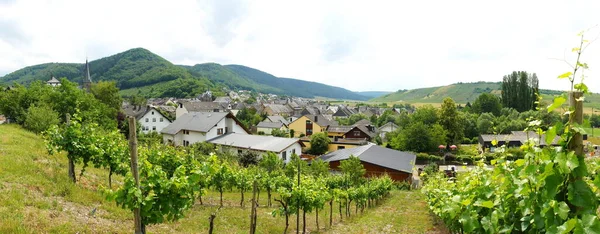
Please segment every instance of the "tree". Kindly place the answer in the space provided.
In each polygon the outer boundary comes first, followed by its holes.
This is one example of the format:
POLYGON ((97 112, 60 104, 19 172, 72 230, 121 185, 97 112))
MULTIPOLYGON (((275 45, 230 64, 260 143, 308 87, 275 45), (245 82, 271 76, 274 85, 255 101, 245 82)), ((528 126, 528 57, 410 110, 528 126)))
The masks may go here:
POLYGON ((100 81, 100 82, 93 84, 91 88, 91 91, 95 98, 109 107, 109 109, 113 110, 115 115, 121 109, 122 101, 121 95, 119 94, 119 90, 116 85, 116 82, 112 81, 100 81))
POLYGON ((441 125, 436 124, 429 126, 421 122, 414 122, 404 129, 391 133, 392 138, 389 144, 395 149, 404 151, 423 152, 429 152, 433 151, 441 144, 446 144, 446 133, 444 129, 441 125))
POLYGON ((257 165, 259 161, 258 156, 259 155, 255 152, 250 150, 246 150, 239 155, 239 162, 241 166, 246 167, 253 165, 257 165))
POLYGON ((502 105, 499 98, 495 95, 490 93, 482 93, 482 94, 477 97, 477 98, 474 102, 471 109, 473 113, 479 114, 484 113, 491 113, 497 116, 499 115, 502 108, 502 105))
POLYGON ((438 122, 438 110, 431 105, 424 105, 424 106, 417 108, 415 112, 411 115, 411 119, 412 121, 421 122, 426 125, 430 125, 435 124, 438 122))
POLYGON ((322 132, 314 134, 311 137, 310 143, 311 147, 310 150, 311 154, 320 155, 321 155, 328 151, 328 145, 332 142, 329 138, 326 133, 322 132))
POLYGON ((486 134, 493 133, 493 128, 495 119, 493 115, 490 113, 483 113, 478 117, 477 122, 477 129, 480 134, 486 134))
POLYGON ((341 161, 339 167, 344 175, 352 185, 358 185, 359 182, 366 172, 366 170, 363 165, 359 158, 353 155, 351 155, 348 159, 344 160, 341 161))
POLYGON ((459 117, 458 111, 454 100, 448 97, 444 99, 439 114, 439 121, 441 126, 445 129, 446 133, 446 142, 449 146, 449 144, 457 144, 461 142, 463 137, 464 132, 464 128, 463 121, 459 117))
POLYGON ((312 161, 310 165, 310 174, 316 177, 324 177, 328 175, 329 173, 329 163, 322 160, 323 159, 318 158, 318 159, 312 161))
POLYGON ((271 132, 271 135, 277 137, 285 137, 289 136, 288 132, 284 130, 277 129, 273 129, 271 132))
POLYGON ((28 109, 24 123, 24 127, 36 133, 40 133, 50 128, 50 126, 59 124, 59 116, 56 112, 46 105, 37 106, 34 104, 28 108, 28 109))
POLYGON ((536 73, 530 74, 524 71, 513 71, 512 73, 503 77, 502 87, 502 94, 501 94, 503 106, 513 108, 520 112, 526 111, 535 108, 535 103, 537 100, 537 96, 539 83, 536 73))

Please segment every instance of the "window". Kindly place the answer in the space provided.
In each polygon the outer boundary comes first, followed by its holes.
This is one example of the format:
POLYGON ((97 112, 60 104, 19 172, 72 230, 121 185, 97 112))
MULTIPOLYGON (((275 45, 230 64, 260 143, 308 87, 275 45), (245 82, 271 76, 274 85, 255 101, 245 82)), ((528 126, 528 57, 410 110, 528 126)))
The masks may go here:
POLYGON ((152 122, 156 122, 156 118, 154 118, 153 117, 152 122))
POLYGON ((228 127, 225 127, 225 131, 224 129, 225 133, 228 133, 228 127))
POLYGON ((147 118, 145 118, 145 122, 149 122, 149 119, 147 118))
POLYGON ((306 120, 306 124, 309 125, 307 124, 311 124, 313 123, 309 120, 306 120))
POLYGON ((153 110, 151 114, 154 115, 154 111, 153 110))
POLYGON ((292 149, 292 155, 295 154, 296 154, 296 153, 295 149, 292 149))
POLYGON ((353 132, 353 136, 360 136, 361 135, 361 131, 357 130, 356 130, 354 131, 353 132))
POLYGON ((345 146, 337 146, 337 148, 338 150, 345 149, 345 146))
POLYGON ((152 129, 154 131, 156 131, 156 126, 153 126, 152 129))
POLYGON ((160 122, 163 122, 164 119, 162 118, 160 118, 160 122))
POLYGON ((283 151, 282 154, 282 159, 283 161, 287 161, 287 154, 286 156, 287 152, 285 151, 283 151))
POLYGON ((312 135, 313 132, 312 129, 307 129, 306 131, 306 135, 310 135, 308 136, 312 135))
POLYGON ((217 135, 223 135, 224 131, 223 133, 223 128, 218 128, 217 131, 217 135))
POLYGON ((189 135, 189 130, 183 130, 183 134, 185 135, 189 135))
POLYGON ((183 140, 183 146, 189 146, 189 144, 190 142, 186 140, 183 140))
POLYGON ((237 151, 239 156, 240 155, 242 154, 242 150, 239 150, 237 151))

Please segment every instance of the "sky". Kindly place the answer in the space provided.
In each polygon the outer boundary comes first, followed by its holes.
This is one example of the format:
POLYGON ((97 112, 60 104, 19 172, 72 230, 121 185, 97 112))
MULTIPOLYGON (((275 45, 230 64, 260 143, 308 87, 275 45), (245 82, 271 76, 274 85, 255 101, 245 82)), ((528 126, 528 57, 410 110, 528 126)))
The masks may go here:
POLYGON ((231 0, 197 1, 111 0, 95 1, 73 0, 0 0, 0 76, 27 66, 50 62, 84 62, 86 58, 93 60, 112 55, 132 48, 143 47, 176 64, 191 65, 210 62, 244 65, 270 73, 276 76, 313 81, 357 91, 389 91, 446 85, 459 82, 501 81, 503 76, 518 69, 538 74, 541 89, 569 90, 569 81, 556 79, 561 74, 573 70, 568 63, 574 64, 577 59, 571 48, 579 46, 578 33, 585 30, 585 37, 591 42, 580 59, 591 67, 585 71, 585 82, 592 91, 600 92, 600 41, 594 41, 600 34, 600 0, 579 1, 533 0, 476 1, 454 0, 389 1, 313 0, 293 1, 231 0))

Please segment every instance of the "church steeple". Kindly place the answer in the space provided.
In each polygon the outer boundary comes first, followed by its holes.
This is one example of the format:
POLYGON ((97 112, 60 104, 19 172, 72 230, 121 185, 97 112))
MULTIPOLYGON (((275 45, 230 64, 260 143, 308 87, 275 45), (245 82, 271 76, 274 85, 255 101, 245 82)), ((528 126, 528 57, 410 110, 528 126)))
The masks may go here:
POLYGON ((83 88, 88 92, 92 91, 91 90, 92 78, 91 80, 89 65, 87 58, 86 59, 85 69, 84 71, 83 88))

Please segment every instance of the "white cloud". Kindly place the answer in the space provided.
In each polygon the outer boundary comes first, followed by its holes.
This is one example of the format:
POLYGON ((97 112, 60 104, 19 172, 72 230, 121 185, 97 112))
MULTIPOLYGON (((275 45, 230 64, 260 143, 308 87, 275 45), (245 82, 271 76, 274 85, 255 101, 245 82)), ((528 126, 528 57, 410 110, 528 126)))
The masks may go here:
MULTIPOLYGON (((565 64, 549 58, 563 58, 564 54, 569 62, 575 59, 569 49, 577 45, 577 33, 600 22, 600 16, 595 12, 600 6, 596 1, 421 1, 246 1, 242 0, 212 1, 199 1, 185 0, 173 2, 157 1, 92 1, 58 0, 53 1, 17 0, 0 3, 0 74, 10 72, 26 66, 47 62, 82 62, 86 56, 93 60, 136 47, 144 47, 177 64, 192 64, 208 62, 246 65, 282 77, 291 77, 343 87, 352 90, 396 90, 449 84, 457 82, 500 81, 502 76, 514 70, 524 70, 538 73, 541 88, 566 89, 568 83, 555 79, 558 75, 571 69, 565 64)), ((591 65, 586 83, 594 92, 599 92, 600 82, 594 69, 600 66, 600 46, 598 41, 590 46, 583 59, 591 65)), ((596 28, 587 35, 596 38, 600 30, 596 28)))

